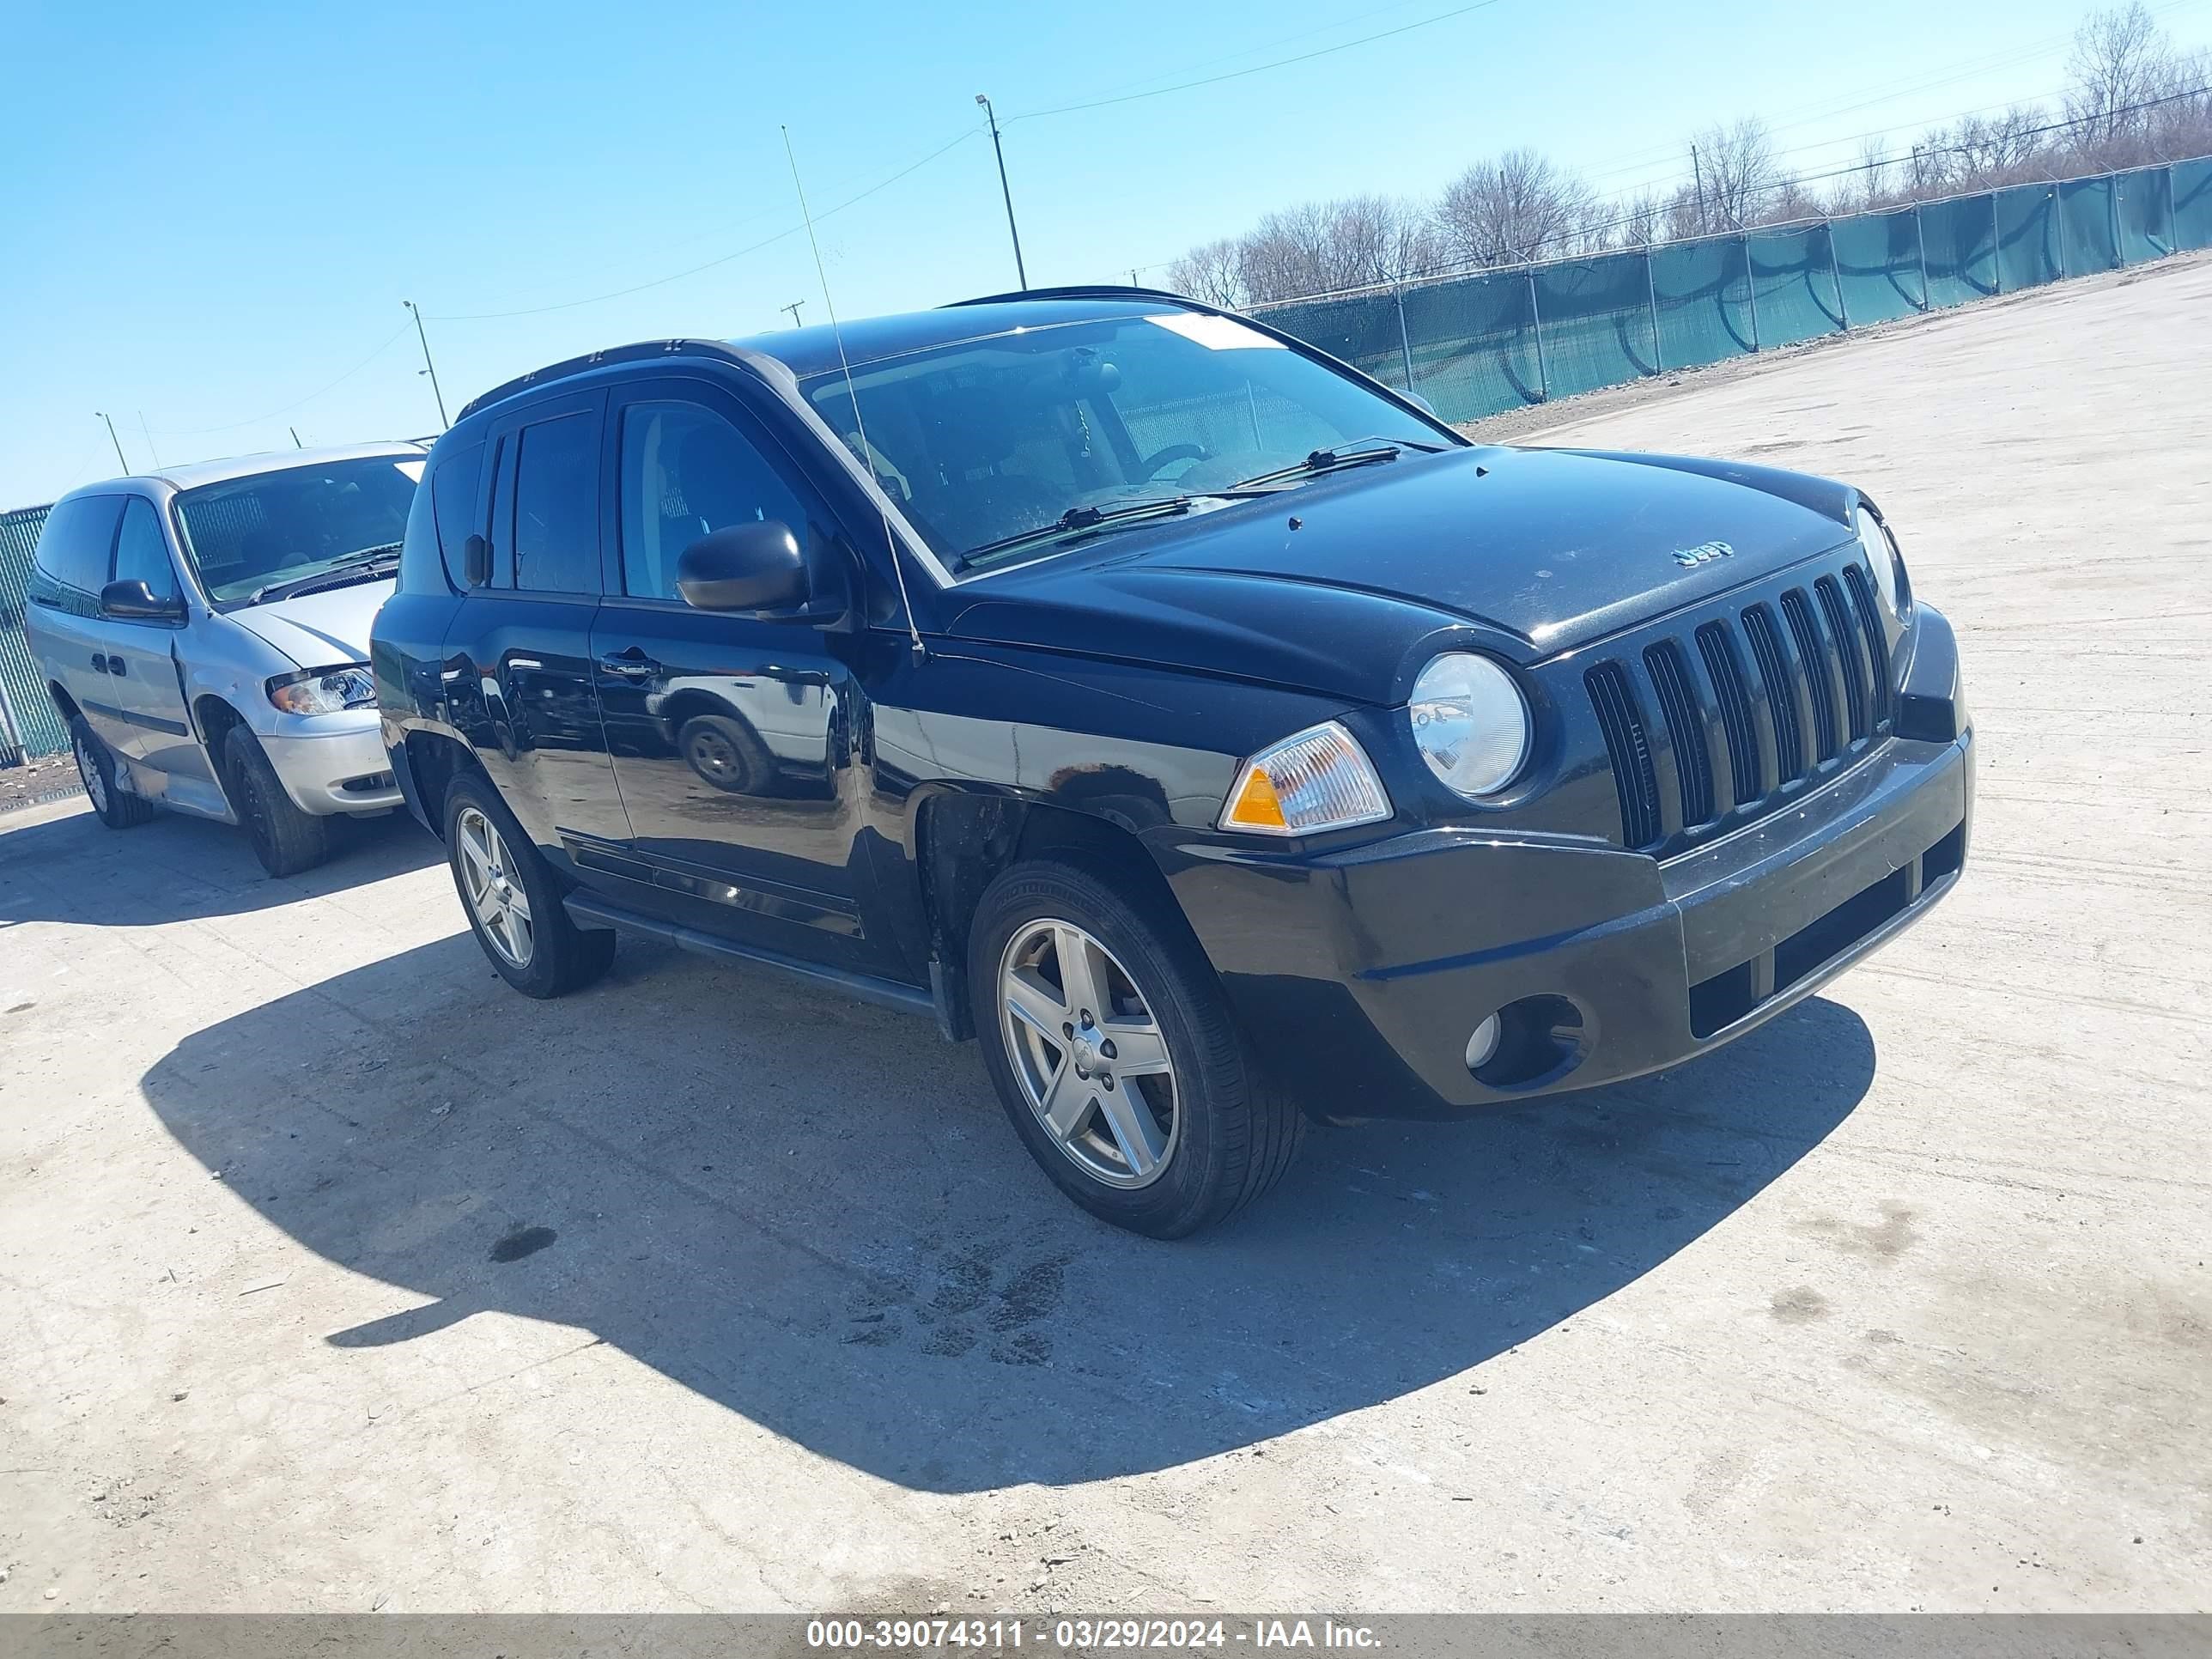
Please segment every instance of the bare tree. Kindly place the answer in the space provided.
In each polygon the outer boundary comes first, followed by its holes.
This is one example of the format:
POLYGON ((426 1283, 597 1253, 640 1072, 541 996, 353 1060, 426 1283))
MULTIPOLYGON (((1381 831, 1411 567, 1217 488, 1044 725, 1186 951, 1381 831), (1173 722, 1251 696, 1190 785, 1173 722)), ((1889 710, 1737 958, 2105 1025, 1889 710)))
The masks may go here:
POLYGON ((1612 233, 1619 246, 1628 250, 1650 247, 1664 238, 1666 206, 1656 197, 1647 191, 1621 204, 1612 233))
POLYGON ((1237 308, 1246 300, 1242 285, 1238 238, 1224 237, 1193 248, 1168 265, 1168 285, 1176 292, 1215 306, 1237 308))
POLYGON ((1869 135, 1861 142, 1855 188, 1838 189, 1838 202, 1842 206, 1862 205, 1870 206, 1881 200, 1886 191, 1890 167, 1887 138, 1882 135, 1869 135))
POLYGON ((1437 235, 1425 211, 1413 204, 1383 195, 1367 195, 1339 199, 1326 205, 1332 251, 1330 265, 1341 287, 1392 284, 1433 268, 1442 261, 1437 235))
POLYGON ((1496 161, 1477 163, 1448 185, 1435 211, 1435 225, 1447 255, 1455 261, 1486 267, 1568 255, 1587 243, 1596 213, 1594 196, 1582 179, 1561 170, 1538 151, 1524 148, 1508 151, 1496 161))
POLYGON ((2174 89, 2174 55, 2165 34, 2141 0, 2130 0, 2129 4, 2094 12, 2077 29, 2068 68, 2074 84, 2067 97, 2067 112, 2091 143, 2109 143, 2140 121, 2142 104, 2174 89))
POLYGON ((1740 229, 1764 217, 1770 199, 1783 182, 1767 126, 1757 118, 1745 118, 1728 125, 1716 125, 1700 133, 1696 139, 1700 191, 1709 228, 1740 229))

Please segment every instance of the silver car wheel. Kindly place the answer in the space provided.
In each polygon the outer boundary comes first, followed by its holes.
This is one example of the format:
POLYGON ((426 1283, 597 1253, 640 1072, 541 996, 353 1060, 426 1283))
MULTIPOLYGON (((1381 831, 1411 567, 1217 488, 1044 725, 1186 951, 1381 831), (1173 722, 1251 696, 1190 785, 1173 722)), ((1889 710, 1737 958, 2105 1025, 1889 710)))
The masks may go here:
POLYGON ((104 777, 84 738, 75 735, 72 738, 73 755, 86 793, 96 811, 105 813, 108 806, 107 789, 104 777))
POLYGON ((459 867, 465 897, 486 938, 501 957, 518 969, 527 969, 534 950, 532 920, 526 894, 513 868, 509 854, 497 829, 483 811, 471 805, 459 812, 455 829, 459 867))
POLYGON ((1109 1186, 1132 1189, 1148 1186, 1164 1172, 1178 1147, 1182 1119, 1176 1079, 1163 1033, 1143 992, 1123 965, 1094 937, 1073 924, 1048 917, 1024 925, 1008 943, 998 972, 1002 1032, 1018 1085, 1027 1103, 1055 1145, 1085 1173, 1109 1186))

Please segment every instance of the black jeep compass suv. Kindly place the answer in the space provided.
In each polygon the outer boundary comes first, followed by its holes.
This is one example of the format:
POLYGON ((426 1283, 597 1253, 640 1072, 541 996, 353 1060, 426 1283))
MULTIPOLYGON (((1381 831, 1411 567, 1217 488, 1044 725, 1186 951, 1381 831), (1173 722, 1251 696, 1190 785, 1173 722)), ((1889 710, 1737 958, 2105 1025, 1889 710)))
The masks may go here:
POLYGON ((415 813, 443 838, 471 927, 501 975, 533 997, 575 990, 607 967, 618 929, 785 969, 978 1038, 1014 1128, 1065 1192, 1109 1222, 1174 1237, 1227 1215, 1280 1176, 1310 1116, 1442 1116, 1635 1076, 1698 1054, 1775 1016, 1914 919, 1960 877, 1972 812, 1971 739, 1951 627, 1912 593, 1895 540, 1870 501, 1844 483, 1715 461, 1473 446, 1413 404, 1282 333, 1169 295, 1061 289, 734 343, 655 342, 561 363, 481 397, 435 445, 374 639, 374 672, 393 770, 415 813))

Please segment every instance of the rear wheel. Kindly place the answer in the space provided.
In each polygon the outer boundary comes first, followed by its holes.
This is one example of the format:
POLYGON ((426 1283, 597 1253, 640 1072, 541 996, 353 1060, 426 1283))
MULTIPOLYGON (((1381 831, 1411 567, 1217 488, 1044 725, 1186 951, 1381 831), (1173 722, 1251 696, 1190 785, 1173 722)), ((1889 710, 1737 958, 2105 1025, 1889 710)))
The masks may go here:
POLYGON ((144 823, 155 816, 157 808, 140 796, 124 791, 117 781, 118 769, 115 757, 81 715, 71 716, 68 723, 73 754, 88 800, 105 826, 119 830, 144 823))
POLYGON ((326 860, 331 847, 329 820, 303 811, 290 799, 254 734, 244 726, 234 726, 224 739, 225 769, 233 805, 260 862, 270 876, 281 878, 298 874, 326 860))
POLYGON ((1289 1165, 1304 1136, 1304 1115, 1261 1079, 1208 964, 1188 935, 1149 921, 1098 874, 1071 865, 1037 861, 1006 871, 984 894, 970 936, 969 987, 986 1059, 1008 1116, 1034 1158, 1064 1193, 1105 1221, 1157 1237, 1182 1237, 1227 1217, 1270 1188, 1289 1165))
POLYGON ((514 988, 532 998, 550 999, 588 985, 604 975, 613 959, 617 940, 612 931, 579 929, 567 915, 554 872, 487 782, 473 775, 458 777, 447 790, 444 837, 456 887, 477 940, 495 969, 514 988))

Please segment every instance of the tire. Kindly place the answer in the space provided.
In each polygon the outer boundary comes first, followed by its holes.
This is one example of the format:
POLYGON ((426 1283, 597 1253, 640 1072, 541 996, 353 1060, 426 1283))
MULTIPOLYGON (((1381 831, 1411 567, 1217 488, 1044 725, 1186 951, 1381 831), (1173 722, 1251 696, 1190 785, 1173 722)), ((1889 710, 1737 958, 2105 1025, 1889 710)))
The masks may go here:
POLYGON ((1271 1188, 1288 1168, 1304 1137, 1304 1115, 1261 1079, 1205 956, 1186 933, 1152 922, 1119 893, 1106 871, 1040 860, 1006 870, 983 894, 969 936, 969 988, 984 1058, 1010 1121, 1044 1172, 1075 1202, 1108 1223, 1159 1239, 1184 1237, 1227 1218, 1271 1188), (1061 955, 1070 927, 1100 951, 1085 970, 1110 1009, 1087 1009, 1069 996, 1061 955), (1044 1115, 1054 1109, 1071 1133, 1056 1133, 1044 1115), (1116 1075, 1123 1063, 1149 1068, 1146 1076, 1116 1075), (1024 1000, 1002 973, 1030 987, 1024 1000), (1070 1033, 1086 1011, 1091 1027, 1070 1033), (1164 1057, 1167 1075, 1151 1070, 1164 1057), (1115 1031, 1133 1034, 1116 1045, 1115 1031))
POLYGON ((492 965, 513 988, 535 999, 553 999, 587 986, 605 975, 614 958, 617 939, 611 930, 577 928, 562 905, 562 887, 550 866, 487 781, 471 773, 456 777, 447 790, 443 820, 449 867, 473 934, 492 965))
POLYGON ((224 772, 231 802, 261 864, 270 877, 283 878, 298 874, 326 860, 331 850, 329 820, 303 811, 291 800, 252 731, 236 725, 226 735, 223 746, 224 772))
POLYGON ((763 792, 773 775, 773 759, 752 732, 739 720, 722 714, 699 714, 683 722, 676 735, 677 750, 695 774, 711 787, 729 793, 756 794, 763 792))
POLYGON ((101 823, 109 829, 120 830, 143 824, 155 817, 159 808, 142 797, 124 791, 118 783, 118 769, 115 757, 81 714, 70 716, 67 723, 74 757, 85 792, 101 823))

